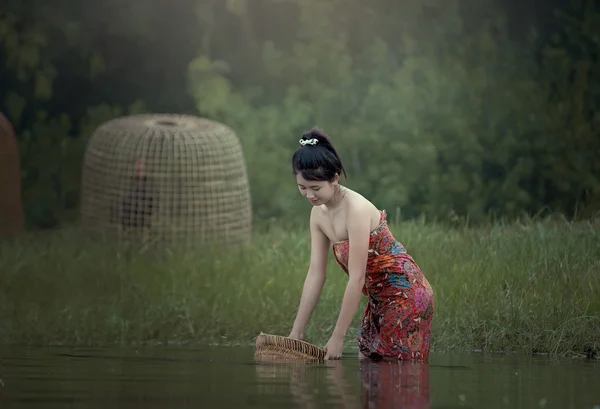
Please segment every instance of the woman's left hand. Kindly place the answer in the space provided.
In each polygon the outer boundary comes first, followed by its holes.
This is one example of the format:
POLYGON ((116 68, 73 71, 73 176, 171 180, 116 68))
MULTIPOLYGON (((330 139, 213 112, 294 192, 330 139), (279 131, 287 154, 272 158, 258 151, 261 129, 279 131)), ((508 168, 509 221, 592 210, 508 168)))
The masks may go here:
POLYGON ((324 360, 336 360, 341 358, 343 350, 343 338, 339 338, 334 336, 332 336, 329 340, 324 348, 325 352, 326 352, 324 360))

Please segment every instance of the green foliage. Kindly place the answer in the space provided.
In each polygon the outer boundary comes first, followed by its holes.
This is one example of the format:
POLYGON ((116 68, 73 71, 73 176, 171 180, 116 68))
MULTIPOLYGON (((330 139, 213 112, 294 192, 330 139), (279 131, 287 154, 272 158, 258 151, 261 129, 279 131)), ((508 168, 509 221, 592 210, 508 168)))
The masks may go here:
MULTIPOLYGON (((82 30, 82 23, 72 16, 72 9, 65 8, 47 9, 42 2, 33 2, 39 6, 44 19, 17 4, 0 13, 0 58, 7 62, 0 69, 0 88, 8 90, 0 95, 0 111, 4 112, 16 128, 21 155, 23 199, 27 220, 30 226, 41 228, 56 227, 59 223, 75 219, 79 197, 79 177, 87 138, 100 123, 119 115, 146 111, 144 100, 136 96, 105 102, 92 98, 80 105, 74 103, 85 96, 75 94, 74 102, 69 100, 73 92, 86 91, 86 86, 75 91, 69 87, 64 88, 65 83, 84 78, 88 89, 94 90, 115 67, 108 64, 101 49, 90 47, 95 34, 82 30), (61 105, 67 109, 61 111, 61 105)), ((132 25, 131 32, 137 28, 132 25)))
MULTIPOLYGON (((537 37, 520 45, 510 38, 510 32, 493 2, 488 2, 489 10, 477 24, 463 18, 457 1, 444 2, 444 15, 429 14, 432 5, 409 1, 392 7, 385 12, 405 16, 409 24, 401 28, 375 23, 384 11, 340 6, 335 2, 307 2, 299 2, 297 38, 292 47, 278 48, 274 38, 264 41, 262 92, 254 92, 258 84, 232 83, 226 75, 198 75, 195 63, 189 67, 190 87, 199 111, 233 125, 241 135, 249 158, 258 212, 268 215, 283 215, 285 210, 299 210, 300 204, 280 197, 291 192, 292 181, 281 177, 302 130, 315 123, 321 126, 332 136, 350 171, 350 184, 384 208, 393 209, 399 206, 408 217, 421 214, 442 219, 454 214, 480 223, 492 215, 514 217, 546 208, 572 215, 577 205, 598 189, 597 138, 581 127, 573 130, 575 118, 566 107, 574 104, 570 79, 577 63, 566 51, 566 44, 558 43, 566 62, 559 69, 553 60, 538 61, 536 54, 537 37), (359 9, 365 14, 364 24, 372 29, 358 42, 351 40, 356 26, 346 24, 359 9), (395 41, 386 41, 391 29, 396 35, 395 41), (278 186, 278 197, 265 193, 278 186), (554 92, 562 80, 564 92, 554 92)), ((589 113, 578 118, 589 127, 593 122, 588 102, 579 105, 589 113)), ((205 65, 210 67, 210 59, 202 56, 205 65)))
POLYGON ((591 1, 573 1, 556 15, 565 26, 551 38, 544 27, 532 27, 527 38, 516 37, 498 1, 486 0, 469 4, 456 0, 387 1, 368 3, 356 0, 229 0, 225 2, 189 0, 174 8, 158 0, 129 2, 126 7, 115 0, 108 1, 98 10, 86 1, 75 7, 63 0, 50 7, 40 0, 29 0, 23 4, 12 1, 0 17, 0 56, 6 63, 0 70, 0 107, 15 124, 21 145, 26 212, 32 225, 48 227, 72 218, 77 205, 78 187, 76 180, 87 138, 99 122, 127 112, 188 112, 223 121, 239 134, 247 157, 255 213, 258 219, 303 220, 309 206, 297 196, 289 162, 301 133, 315 124, 327 130, 350 171, 348 183, 380 206, 405 217, 456 218, 476 223, 495 217, 518 217, 547 210, 571 216, 590 217, 600 209, 600 144, 599 140, 600 62, 597 54, 600 11, 591 1))

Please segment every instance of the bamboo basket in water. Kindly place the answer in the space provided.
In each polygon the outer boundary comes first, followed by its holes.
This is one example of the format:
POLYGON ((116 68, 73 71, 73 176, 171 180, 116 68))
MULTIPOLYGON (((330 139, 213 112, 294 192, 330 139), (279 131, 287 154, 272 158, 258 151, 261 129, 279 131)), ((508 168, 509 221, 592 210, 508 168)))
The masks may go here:
POLYGON ((255 358, 262 360, 284 361, 289 360, 323 361, 325 356, 325 352, 322 348, 304 341, 278 335, 266 334, 261 332, 256 340, 256 347, 255 358))

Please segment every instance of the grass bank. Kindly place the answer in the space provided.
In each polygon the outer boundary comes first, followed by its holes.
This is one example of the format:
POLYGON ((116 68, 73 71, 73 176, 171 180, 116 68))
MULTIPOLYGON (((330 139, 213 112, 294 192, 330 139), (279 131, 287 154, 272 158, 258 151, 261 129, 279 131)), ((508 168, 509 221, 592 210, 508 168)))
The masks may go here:
MULTIPOLYGON (((249 344, 260 331, 287 335, 294 319, 309 258, 310 239, 306 230, 275 230, 257 233, 253 244, 245 249, 219 253, 202 251, 158 257, 117 251, 110 247, 89 242, 70 229, 39 235, 26 236, 14 241, 0 243, 0 343, 91 345, 170 342, 249 344)), ((475 229, 453 229, 416 221, 390 226, 396 237, 403 242, 425 272, 435 291, 434 350, 474 350, 536 352, 556 354, 583 354, 600 348, 600 226, 587 223, 573 224, 548 220, 523 224, 499 225, 475 229)), ((327 341, 338 314, 346 277, 330 256, 328 279, 321 299, 307 332, 310 341, 322 345, 327 341)), ((354 335, 365 304, 364 299, 353 330, 347 339, 348 351, 355 348, 354 335)))

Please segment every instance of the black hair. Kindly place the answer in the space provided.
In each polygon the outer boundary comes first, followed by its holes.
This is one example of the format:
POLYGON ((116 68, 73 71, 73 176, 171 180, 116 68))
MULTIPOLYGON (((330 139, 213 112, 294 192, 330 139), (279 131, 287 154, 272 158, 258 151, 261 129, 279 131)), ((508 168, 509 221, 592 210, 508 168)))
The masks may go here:
POLYGON ((300 142, 305 141, 317 140, 315 144, 307 143, 300 147, 294 154, 292 160, 292 166, 294 175, 300 172, 305 180, 316 181, 327 181, 332 182, 336 174, 346 176, 346 172, 341 159, 332 145, 328 136, 320 129, 315 127, 302 135, 300 142))

